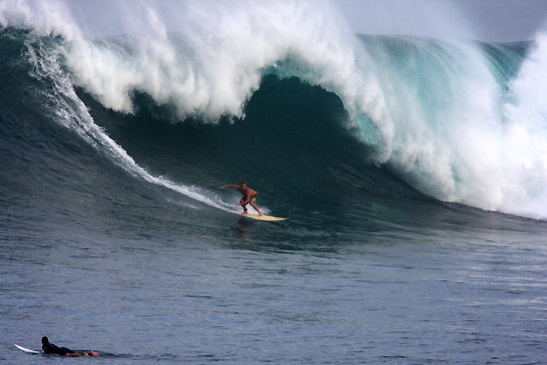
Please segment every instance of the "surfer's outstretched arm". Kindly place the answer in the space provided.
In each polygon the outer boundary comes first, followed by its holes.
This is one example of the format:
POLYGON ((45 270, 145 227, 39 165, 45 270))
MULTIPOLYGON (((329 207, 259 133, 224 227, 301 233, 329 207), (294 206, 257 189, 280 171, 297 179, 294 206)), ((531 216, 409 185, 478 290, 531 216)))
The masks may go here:
POLYGON ((224 186, 219 187, 220 189, 229 188, 239 189, 241 187, 237 185, 226 185, 224 186))

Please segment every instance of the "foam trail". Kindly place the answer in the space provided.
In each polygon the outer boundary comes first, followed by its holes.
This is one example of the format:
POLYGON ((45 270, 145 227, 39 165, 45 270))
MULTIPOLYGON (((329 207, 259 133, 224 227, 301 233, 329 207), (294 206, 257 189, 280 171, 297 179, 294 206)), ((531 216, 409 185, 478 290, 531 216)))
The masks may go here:
POLYGON ((119 145, 113 140, 94 122, 85 105, 77 96, 69 78, 63 71, 57 57, 48 50, 27 42, 30 61, 35 65, 34 76, 39 79, 54 80, 54 90, 48 89, 48 94, 44 96, 52 112, 57 116, 56 120, 68 128, 75 131, 85 140, 100 152, 106 154, 118 165, 130 173, 150 183, 164 187, 216 208, 227 210, 231 207, 213 196, 196 187, 189 187, 177 184, 166 178, 153 176, 135 162, 133 158, 119 145))

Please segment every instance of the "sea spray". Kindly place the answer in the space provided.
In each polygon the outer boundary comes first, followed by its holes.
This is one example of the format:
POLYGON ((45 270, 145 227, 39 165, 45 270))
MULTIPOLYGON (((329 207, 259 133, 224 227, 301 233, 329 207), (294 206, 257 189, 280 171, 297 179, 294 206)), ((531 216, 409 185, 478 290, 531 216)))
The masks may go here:
POLYGON ((502 209, 520 215, 543 218, 547 217, 547 101, 546 96, 547 76, 545 72, 547 65, 547 34, 544 30, 537 35, 534 48, 524 62, 516 78, 509 83, 508 101, 503 107, 505 126, 507 132, 504 142, 506 180, 509 188, 513 192, 503 204, 502 209))

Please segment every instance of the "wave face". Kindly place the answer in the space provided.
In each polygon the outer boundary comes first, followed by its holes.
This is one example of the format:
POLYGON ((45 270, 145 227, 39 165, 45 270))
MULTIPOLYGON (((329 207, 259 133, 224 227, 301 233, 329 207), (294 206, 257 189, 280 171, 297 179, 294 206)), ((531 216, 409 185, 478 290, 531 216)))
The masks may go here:
POLYGON ((409 223, 408 216, 419 210, 427 220, 455 207, 468 214, 466 206, 539 219, 547 217, 547 107, 545 69, 547 61, 547 36, 540 34, 531 48, 524 44, 502 45, 412 37, 356 36, 347 29, 334 7, 328 2, 189 2, 175 8, 156 3, 150 6, 116 7, 111 16, 120 16, 118 36, 91 38, 85 33, 101 28, 81 14, 85 11, 59 2, 17 2, 0 6, 2 71, 1 103, 3 176, 4 189, 12 192, 25 186, 32 191, 72 190, 81 206, 121 181, 132 186, 149 185, 183 198, 187 206, 198 204, 220 209, 230 209, 236 198, 217 191, 215 187, 245 179, 264 196, 274 197, 265 204, 265 211, 290 213, 292 217, 323 216, 332 211, 356 222, 377 219, 417 225, 418 219, 409 223), (445 202, 463 204, 448 207, 445 202))

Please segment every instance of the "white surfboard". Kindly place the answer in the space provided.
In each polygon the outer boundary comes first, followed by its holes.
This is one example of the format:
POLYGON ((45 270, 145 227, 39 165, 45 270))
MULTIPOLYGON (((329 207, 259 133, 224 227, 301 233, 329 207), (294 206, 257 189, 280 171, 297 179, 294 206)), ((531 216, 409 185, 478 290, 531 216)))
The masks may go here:
POLYGON ((37 354, 41 352, 39 351, 33 350, 23 347, 19 345, 15 344, 16 347, 21 350, 28 353, 32 353, 37 354))
POLYGON ((288 219, 289 218, 283 218, 271 216, 264 215, 260 216, 258 214, 252 213, 243 214, 243 212, 231 210, 229 210, 229 212, 240 215, 244 217, 245 217, 257 220, 266 221, 280 221, 288 219))

